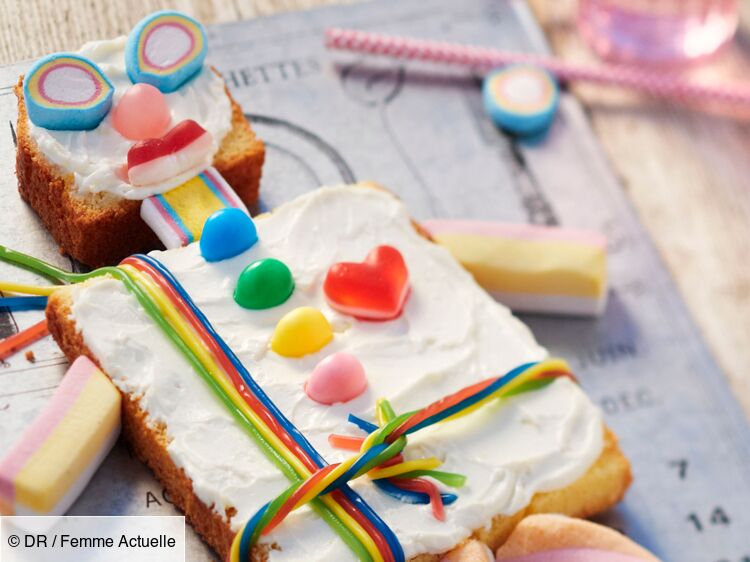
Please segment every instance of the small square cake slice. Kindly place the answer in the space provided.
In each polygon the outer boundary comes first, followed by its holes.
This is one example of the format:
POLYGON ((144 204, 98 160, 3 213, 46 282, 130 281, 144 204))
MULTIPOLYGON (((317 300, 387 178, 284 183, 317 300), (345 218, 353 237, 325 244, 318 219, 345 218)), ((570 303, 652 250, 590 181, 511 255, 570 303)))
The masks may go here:
MULTIPOLYGON (((198 244, 151 255, 169 269, 270 398, 330 463, 342 461, 352 454, 329 445, 329 434, 357 434, 346 419, 350 413, 373 421, 375 400, 385 396, 399 413, 416 409, 469 385, 547 356, 527 328, 504 307, 490 298, 447 252, 418 232, 403 205, 387 191, 354 186, 320 188, 255 219, 259 241, 243 253, 217 263, 204 261, 198 244), (411 291, 399 317, 384 321, 359 320, 330 308, 322 289, 327 272, 333 263, 362 261, 372 248, 386 244, 398 249, 408 268, 411 291), (295 290, 284 304, 263 310, 242 309, 232 297, 239 275, 250 262, 270 256, 287 264, 294 278, 295 290), (357 356, 367 375, 367 390, 349 402, 329 406, 311 400, 304 384, 318 363, 338 351, 357 356), (270 343, 280 318, 298 307, 316 307, 332 325, 333 339, 318 351, 298 358, 275 353, 270 343)), ((621 499, 631 480, 630 466, 597 408, 576 383, 561 377, 544 388, 487 404, 463 418, 427 428, 410 436, 404 454, 407 459, 438 457, 442 470, 466 475, 466 485, 455 492, 459 499, 445 507, 445 522, 433 518, 429 506, 406 504, 382 493, 365 477, 350 484, 394 531, 409 561, 432 562, 473 536, 496 549, 525 514, 543 512, 587 516, 606 510, 621 499)), ((234 535, 258 509, 288 487, 288 481, 253 442, 118 279, 99 278, 54 293, 47 311, 50 330, 68 357, 86 354, 97 362, 123 394, 123 431, 138 456, 151 468, 199 534, 224 560, 234 535)), ((254 560, 322 562, 356 560, 352 552, 311 508, 302 506, 253 548, 254 560)))
MULTIPOLYGON (((113 124, 112 110, 94 130, 50 130, 33 124, 29 119, 24 98, 22 75, 15 89, 18 101, 16 172, 20 194, 32 207, 65 253, 91 267, 111 265, 134 253, 148 251, 162 247, 157 237, 140 216, 141 199, 151 194, 130 185, 118 174, 118 167, 125 163, 128 149, 133 143, 119 134, 113 124)), ((241 108, 232 97, 219 74, 207 64, 197 74, 177 91, 164 95, 174 123, 187 119, 193 119, 215 137, 213 165, 248 207, 256 203, 265 152, 264 144, 254 133, 241 108)), ((132 83, 125 72, 125 37, 86 44, 78 53, 98 64, 115 88, 114 105, 132 83)))

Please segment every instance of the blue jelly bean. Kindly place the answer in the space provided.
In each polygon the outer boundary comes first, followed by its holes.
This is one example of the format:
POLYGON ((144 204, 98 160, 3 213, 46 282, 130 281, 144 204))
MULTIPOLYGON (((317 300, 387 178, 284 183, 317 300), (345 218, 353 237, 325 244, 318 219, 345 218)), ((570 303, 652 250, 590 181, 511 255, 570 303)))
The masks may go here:
POLYGON ((221 261, 238 255, 253 246, 258 240, 257 230, 253 221, 245 212, 237 208, 224 208, 214 213, 205 221, 199 244, 202 256, 209 262, 221 261))

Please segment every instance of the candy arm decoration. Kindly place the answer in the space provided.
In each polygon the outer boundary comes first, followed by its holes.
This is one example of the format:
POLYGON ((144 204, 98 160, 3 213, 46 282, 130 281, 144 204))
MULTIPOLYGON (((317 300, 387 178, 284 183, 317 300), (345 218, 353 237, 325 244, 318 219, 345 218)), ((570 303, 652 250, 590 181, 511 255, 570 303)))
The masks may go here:
POLYGON ((497 561, 514 562, 661 562, 658 558, 620 533, 610 528, 587 521, 559 515, 539 514, 527 517, 517 526, 504 545, 497 550, 497 561))
MULTIPOLYGON (((432 403, 422 409, 392 417, 393 413, 382 400, 378 405, 379 415, 385 423, 378 427, 363 440, 358 454, 340 463, 325 466, 312 474, 307 480, 294 483, 284 492, 261 508, 235 536, 231 551, 230 562, 238 562, 249 559, 250 548, 264 534, 277 525, 293 510, 316 498, 327 494, 350 481, 368 473, 373 477, 378 476, 375 468, 383 466, 401 453, 406 445, 406 436, 434 424, 467 415, 491 400, 509 396, 539 382, 549 384, 559 377, 573 377, 567 364, 562 360, 550 359, 542 362, 523 364, 502 376, 491 378, 472 385, 432 403)), ((388 478, 388 483, 397 483, 408 492, 418 491, 430 495, 434 514, 437 519, 443 518, 443 506, 439 490, 432 482, 418 478, 408 479, 412 469, 407 465, 409 472, 399 474, 400 478, 388 478)), ((429 459, 419 460, 429 466, 429 459)))
POLYGON ((484 221, 460 220, 428 220, 421 224, 438 244, 445 246, 488 292, 515 311, 593 316, 601 314, 606 306, 607 291, 606 240, 599 232, 484 221))
POLYGON ((0 341, 0 360, 4 360, 10 356, 40 339, 49 335, 49 332, 46 319, 0 341))
POLYGON ((202 69, 207 49, 207 38, 203 26, 196 20, 182 13, 174 11, 159 11, 148 16, 139 22, 128 36, 125 54, 126 69, 133 83, 149 83, 165 93, 173 92, 202 69))
POLYGON ((141 205, 141 217, 168 249, 180 247, 201 239, 204 232, 204 224, 210 231, 205 234, 215 242, 206 242, 210 247, 210 255, 217 258, 208 261, 217 261, 219 256, 228 257, 227 250, 235 255, 248 248, 257 241, 257 234, 244 204, 215 168, 211 167, 173 190, 146 198, 141 205), (215 220, 212 215, 226 209, 235 209, 245 216, 245 219, 226 217, 215 220), (234 232, 231 238, 224 237, 228 230, 234 232), (206 223, 211 216, 211 227, 206 223))
POLYGON ((26 515, 62 515, 78 497, 116 441, 120 431, 120 394, 107 377, 88 358, 81 356, 72 364, 51 400, 0 464, 0 503, 7 514, 26 515))
POLYGON ((95 63, 80 55, 67 53, 57 53, 43 58, 36 62, 24 77, 23 84, 24 99, 28 116, 34 125, 53 130, 87 130, 96 128, 111 108, 114 89, 113 85, 95 63))

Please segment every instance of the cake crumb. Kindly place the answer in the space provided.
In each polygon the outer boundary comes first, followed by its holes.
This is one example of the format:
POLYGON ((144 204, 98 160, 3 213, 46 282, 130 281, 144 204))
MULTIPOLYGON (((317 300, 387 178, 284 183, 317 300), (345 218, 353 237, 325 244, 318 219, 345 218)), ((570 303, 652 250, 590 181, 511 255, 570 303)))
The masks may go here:
POLYGON ((27 361, 31 363, 35 363, 36 359, 35 355, 33 351, 30 350, 25 353, 25 357, 27 361))

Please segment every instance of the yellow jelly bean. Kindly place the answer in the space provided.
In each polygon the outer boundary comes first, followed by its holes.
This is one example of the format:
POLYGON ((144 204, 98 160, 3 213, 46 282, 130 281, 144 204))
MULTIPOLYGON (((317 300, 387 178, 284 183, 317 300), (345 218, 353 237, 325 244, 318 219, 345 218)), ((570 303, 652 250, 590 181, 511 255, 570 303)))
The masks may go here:
POLYGON ((333 334, 330 324, 323 314, 317 309, 313 307, 300 307, 291 311, 280 319, 276 327, 271 340, 271 347, 274 352, 286 357, 299 357, 316 352, 321 349, 332 340, 333 334))

